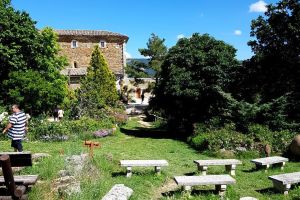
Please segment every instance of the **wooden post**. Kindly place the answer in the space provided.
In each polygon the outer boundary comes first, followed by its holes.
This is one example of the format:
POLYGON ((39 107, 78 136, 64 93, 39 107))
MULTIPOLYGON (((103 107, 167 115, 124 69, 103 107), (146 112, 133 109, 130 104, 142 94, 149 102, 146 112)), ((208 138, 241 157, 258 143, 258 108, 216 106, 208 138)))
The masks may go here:
POLYGON ((99 142, 85 141, 84 145, 88 147, 89 151, 89 154, 90 158, 93 158, 93 148, 95 147, 99 147, 100 145, 100 143, 99 142))
MULTIPOLYGON (((26 198, 23 194, 25 193, 26 189, 26 187, 24 186, 20 186, 16 187, 14 180, 10 159, 9 155, 2 155, 0 158, 0 162, 1 162, 3 177, 4 175, 5 184, 13 200, 18 199, 26 199, 26 198)), ((1 200, 3 198, 1 197, 0 197, 1 200)))
POLYGON ((10 193, 12 197, 12 199, 20 199, 15 196, 16 185, 15 184, 10 161, 9 155, 2 155, 0 158, 0 160, 2 168, 2 172, 5 180, 5 184, 10 193))

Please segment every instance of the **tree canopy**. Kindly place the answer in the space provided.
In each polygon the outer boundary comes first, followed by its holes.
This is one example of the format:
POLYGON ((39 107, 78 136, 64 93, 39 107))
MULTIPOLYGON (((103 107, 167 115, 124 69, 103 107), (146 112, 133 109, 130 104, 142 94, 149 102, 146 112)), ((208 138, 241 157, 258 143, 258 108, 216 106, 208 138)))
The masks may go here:
POLYGON ((255 117, 255 122, 268 124, 271 128, 289 128, 292 126, 287 126, 288 122, 292 125, 300 120, 300 46, 300 3, 296 0, 283 0, 274 5, 268 5, 268 9, 264 16, 260 16, 255 20, 252 21, 251 30, 251 35, 254 39, 248 42, 255 54, 251 59, 244 62, 243 66, 234 72, 234 81, 231 92, 234 97, 242 101, 248 102, 256 105, 255 107, 260 111, 255 117), (277 123, 269 123, 274 121, 277 123))
POLYGON ((142 56, 148 57, 150 58, 149 67, 153 69, 156 73, 159 73, 161 70, 161 66, 162 62, 163 62, 168 50, 164 43, 166 39, 162 39, 153 33, 152 33, 147 43, 147 48, 138 49, 142 56))
POLYGON ((184 38, 179 40, 175 46, 170 49, 163 63, 159 81, 155 90, 155 97, 150 104, 155 108, 161 109, 170 122, 176 120, 174 124, 179 125, 186 122, 191 124, 193 122, 209 118, 219 110, 222 104, 222 100, 216 88, 221 88, 225 91, 230 80, 229 72, 232 67, 237 65, 238 63, 235 57, 236 50, 231 46, 222 41, 217 40, 207 34, 202 35, 198 34, 193 34, 191 38, 184 38))
POLYGON ((1 91, 0 95, 3 102, 7 106, 14 103, 18 103, 28 112, 34 114, 38 114, 52 110, 54 106, 58 105, 62 103, 67 93, 67 81, 65 77, 60 74, 60 70, 67 65, 66 58, 58 55, 59 50, 59 46, 57 42, 58 37, 51 28, 46 28, 40 31, 36 29, 34 22, 27 13, 23 12, 17 11, 11 6, 10 1, 0 1, 0 62, 0 77, 1 91))

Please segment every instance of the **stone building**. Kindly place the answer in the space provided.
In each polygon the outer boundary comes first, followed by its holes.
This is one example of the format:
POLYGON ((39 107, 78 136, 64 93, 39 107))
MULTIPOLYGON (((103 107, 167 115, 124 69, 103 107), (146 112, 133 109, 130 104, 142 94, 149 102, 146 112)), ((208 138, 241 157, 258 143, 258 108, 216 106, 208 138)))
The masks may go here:
POLYGON ((75 88, 79 86, 79 82, 80 78, 86 74, 94 47, 95 45, 99 45, 101 52, 104 56, 110 68, 117 78, 124 77, 124 67, 126 64, 125 50, 125 46, 128 40, 128 36, 117 33, 110 32, 106 31, 96 30, 56 30, 59 38, 58 41, 62 49, 61 54, 65 55, 69 61, 69 65, 66 69, 62 70, 62 74, 69 76, 69 84, 71 88, 75 88))

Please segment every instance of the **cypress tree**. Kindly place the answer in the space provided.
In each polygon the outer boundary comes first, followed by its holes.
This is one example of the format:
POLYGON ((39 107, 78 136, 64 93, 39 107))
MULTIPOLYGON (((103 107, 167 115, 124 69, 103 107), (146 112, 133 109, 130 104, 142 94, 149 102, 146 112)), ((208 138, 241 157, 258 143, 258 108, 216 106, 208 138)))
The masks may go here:
POLYGON ((115 107, 117 103, 118 99, 118 95, 115 83, 115 79, 114 75, 110 70, 106 61, 104 57, 100 52, 99 46, 95 46, 92 55, 91 59, 90 64, 87 70, 87 76, 81 80, 81 86, 77 93, 78 102, 79 110, 79 115, 86 114, 90 116, 95 115, 99 110, 104 109, 108 107, 115 107))

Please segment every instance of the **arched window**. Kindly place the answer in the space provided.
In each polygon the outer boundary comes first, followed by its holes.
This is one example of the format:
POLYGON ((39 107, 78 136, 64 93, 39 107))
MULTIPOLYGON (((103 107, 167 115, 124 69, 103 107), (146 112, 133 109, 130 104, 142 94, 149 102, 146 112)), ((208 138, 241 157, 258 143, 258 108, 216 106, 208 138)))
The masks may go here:
POLYGON ((71 48, 77 48, 78 46, 78 42, 76 40, 72 40, 71 44, 71 48))
POLYGON ((73 66, 75 67, 73 68, 78 68, 78 64, 75 60, 73 66))
POLYGON ((100 40, 99 44, 100 48, 106 48, 106 41, 104 40, 100 40))

